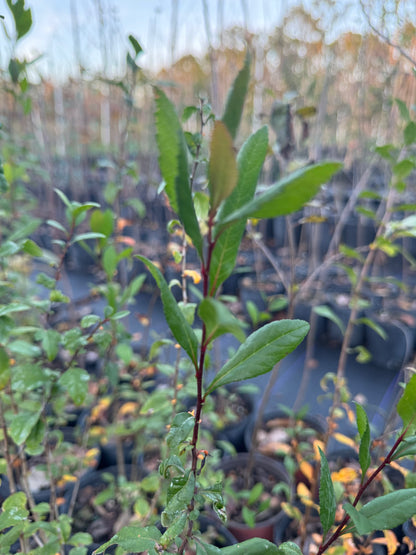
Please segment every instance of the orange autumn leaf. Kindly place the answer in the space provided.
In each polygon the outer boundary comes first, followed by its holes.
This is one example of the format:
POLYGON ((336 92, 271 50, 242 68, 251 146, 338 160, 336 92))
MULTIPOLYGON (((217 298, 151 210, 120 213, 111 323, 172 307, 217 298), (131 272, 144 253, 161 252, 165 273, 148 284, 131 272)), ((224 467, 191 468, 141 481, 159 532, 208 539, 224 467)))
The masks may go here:
POLYGON ((186 277, 191 277, 194 283, 195 284, 199 284, 201 280, 201 274, 198 272, 194 270, 185 270, 182 274, 186 277))
POLYGON ((308 462, 304 460, 300 463, 300 470, 305 477, 312 483, 313 482, 314 474, 313 466, 308 462))

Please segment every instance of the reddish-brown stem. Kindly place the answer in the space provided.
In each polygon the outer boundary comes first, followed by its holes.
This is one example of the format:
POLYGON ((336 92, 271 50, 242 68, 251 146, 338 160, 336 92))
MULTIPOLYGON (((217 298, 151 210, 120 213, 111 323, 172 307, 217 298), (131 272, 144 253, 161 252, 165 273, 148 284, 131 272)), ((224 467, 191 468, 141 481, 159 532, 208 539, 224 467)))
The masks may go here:
MULTIPOLYGON (((394 444, 385 458, 379 466, 374 471, 365 482, 362 483, 352 504, 355 508, 365 491, 383 469, 392 462, 392 458, 394 454, 403 440, 408 430, 407 426, 403 432, 399 435, 394 444)), ((350 520, 350 516, 346 514, 343 519, 329 539, 319 548, 317 555, 320 555, 326 551, 338 538, 341 534, 344 528, 350 520)))

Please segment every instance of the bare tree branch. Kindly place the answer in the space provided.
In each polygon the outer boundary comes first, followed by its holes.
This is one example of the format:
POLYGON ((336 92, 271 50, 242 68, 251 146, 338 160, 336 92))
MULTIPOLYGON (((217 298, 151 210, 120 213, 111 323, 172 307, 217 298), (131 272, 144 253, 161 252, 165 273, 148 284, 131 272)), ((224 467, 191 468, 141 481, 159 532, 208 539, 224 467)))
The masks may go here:
POLYGON ((362 0, 360 0, 360 6, 369 26, 384 42, 395 49, 406 59, 413 65, 416 66, 416 59, 414 58, 405 50, 398 44, 392 41, 388 36, 383 33, 373 25, 367 12, 365 8, 362 0))

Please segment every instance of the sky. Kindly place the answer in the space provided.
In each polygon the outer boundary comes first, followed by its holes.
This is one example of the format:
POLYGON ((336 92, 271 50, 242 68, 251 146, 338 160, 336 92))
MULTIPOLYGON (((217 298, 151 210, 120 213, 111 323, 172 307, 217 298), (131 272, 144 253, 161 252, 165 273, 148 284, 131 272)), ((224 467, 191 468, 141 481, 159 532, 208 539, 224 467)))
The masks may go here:
MULTIPOLYGON (((111 65, 120 67, 126 51, 126 37, 131 33, 138 39, 145 51, 139 62, 145 67, 156 69, 189 52, 198 54, 205 50, 207 45, 207 31, 205 25, 204 4, 207 10, 210 30, 214 41, 217 30, 235 25, 246 26, 252 31, 267 32, 279 24, 286 11, 300 0, 26 0, 26 4, 31 8, 34 24, 29 34, 20 41, 18 50, 19 54, 31 59, 37 55, 44 54, 37 66, 42 73, 63 76, 74 71, 76 58, 85 66, 94 69, 102 69, 106 64, 111 73, 111 65)), ((0 13, 6 16, 5 26, 10 30, 10 15, 5 0, 0 0, 0 13)), ((5 34, 0 34, 0 63, 8 58, 5 43, 1 44, 5 34)), ((357 14, 350 10, 348 26, 354 26, 357 22, 357 14)))

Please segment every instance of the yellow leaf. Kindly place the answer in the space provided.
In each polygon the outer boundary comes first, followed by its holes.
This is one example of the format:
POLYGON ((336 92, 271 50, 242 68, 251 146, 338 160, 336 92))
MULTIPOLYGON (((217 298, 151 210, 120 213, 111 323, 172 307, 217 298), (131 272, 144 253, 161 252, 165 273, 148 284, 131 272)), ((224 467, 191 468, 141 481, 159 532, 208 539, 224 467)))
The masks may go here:
POLYGON ((372 542, 373 543, 384 545, 387 547, 387 555, 393 555, 396 551, 398 546, 400 545, 398 541, 396 536, 392 530, 383 530, 384 538, 382 537, 373 539, 372 542))
POLYGON ((183 273, 184 276, 187 277, 191 277, 194 283, 195 284, 199 284, 201 280, 201 274, 198 272, 199 271, 186 269, 183 273))
POLYGON ((337 441, 354 449, 357 450, 357 448, 356 444, 353 439, 352 439, 345 435, 338 432, 337 432, 333 434, 333 436, 337 441))
POLYGON ((138 404, 135 402, 130 401, 123 404, 120 408, 118 412, 118 416, 122 417, 128 415, 134 414, 138 408, 138 404))
POLYGON ((307 487, 303 482, 300 482, 297 486, 297 493, 299 497, 304 498, 311 499, 312 496, 310 491, 307 487))
POLYGON ((345 468, 341 468, 338 472, 335 472, 331 473, 331 477, 333 481, 342 482, 340 483, 346 484, 350 483, 359 478, 359 474, 358 473, 354 468, 348 467, 343 467, 345 468))
POLYGON ((312 465, 308 462, 304 460, 300 463, 300 470, 305 477, 307 478, 310 483, 312 483, 314 478, 314 470, 312 465))

